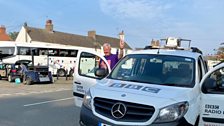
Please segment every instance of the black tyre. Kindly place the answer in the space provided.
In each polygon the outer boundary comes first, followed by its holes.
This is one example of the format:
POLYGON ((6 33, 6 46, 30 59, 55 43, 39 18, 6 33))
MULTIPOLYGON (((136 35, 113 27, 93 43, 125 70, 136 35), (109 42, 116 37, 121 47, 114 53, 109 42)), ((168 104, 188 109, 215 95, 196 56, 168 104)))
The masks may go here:
POLYGON ((66 71, 63 69, 58 69, 57 73, 59 77, 65 77, 66 75, 66 71))
POLYGON ((27 77, 25 83, 27 85, 31 85, 32 83, 32 79, 29 77, 27 77))

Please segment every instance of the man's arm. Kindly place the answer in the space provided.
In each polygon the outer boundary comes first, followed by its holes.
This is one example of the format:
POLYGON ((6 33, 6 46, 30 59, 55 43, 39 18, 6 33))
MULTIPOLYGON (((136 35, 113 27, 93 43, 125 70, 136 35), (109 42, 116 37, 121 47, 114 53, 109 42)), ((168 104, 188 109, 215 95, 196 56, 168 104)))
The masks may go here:
POLYGON ((125 44, 123 40, 120 40, 120 50, 119 54, 118 59, 121 59, 122 58, 124 53, 123 48, 124 50, 124 44, 125 44))
POLYGON ((119 56, 118 54, 118 59, 121 59, 123 56, 123 51, 124 53, 123 49, 120 49, 119 56))

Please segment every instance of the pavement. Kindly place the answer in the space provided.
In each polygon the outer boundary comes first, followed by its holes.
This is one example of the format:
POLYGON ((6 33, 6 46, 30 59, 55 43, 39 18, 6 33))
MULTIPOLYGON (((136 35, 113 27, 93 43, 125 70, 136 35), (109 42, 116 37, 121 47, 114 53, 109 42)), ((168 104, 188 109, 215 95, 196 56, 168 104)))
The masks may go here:
POLYGON ((59 78, 58 81, 55 77, 54 80, 55 80, 53 84, 42 84, 24 85, 23 83, 19 84, 15 84, 14 82, 11 83, 6 80, 0 80, 0 98, 2 97, 11 96, 26 95, 31 94, 35 94, 51 92, 60 91, 72 90, 72 83, 73 79, 67 80, 65 79, 67 78, 59 78))

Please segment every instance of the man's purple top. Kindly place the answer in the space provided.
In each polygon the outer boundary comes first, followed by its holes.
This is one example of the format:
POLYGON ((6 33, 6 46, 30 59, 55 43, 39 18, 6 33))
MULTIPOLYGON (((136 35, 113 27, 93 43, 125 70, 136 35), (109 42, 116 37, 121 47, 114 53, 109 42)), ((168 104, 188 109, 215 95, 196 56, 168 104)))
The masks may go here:
POLYGON ((108 56, 104 56, 110 66, 111 69, 114 67, 119 60, 118 59, 118 54, 112 54, 108 56))

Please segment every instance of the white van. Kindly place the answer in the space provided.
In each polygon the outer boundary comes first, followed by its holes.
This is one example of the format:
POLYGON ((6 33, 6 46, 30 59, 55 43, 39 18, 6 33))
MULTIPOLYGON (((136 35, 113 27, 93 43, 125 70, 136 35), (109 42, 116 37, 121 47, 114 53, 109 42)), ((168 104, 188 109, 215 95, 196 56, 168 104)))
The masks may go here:
POLYGON ((177 125, 182 126, 190 125, 215 126, 223 126, 224 110, 224 106, 222 101, 224 100, 224 81, 222 69, 224 69, 224 64, 220 65, 205 75, 207 71, 207 66, 203 58, 201 53, 195 52, 191 50, 184 50, 176 48, 160 48, 158 49, 153 49, 137 51, 127 55, 122 59, 119 62, 111 72, 110 67, 108 67, 107 70, 99 68, 99 59, 109 66, 104 57, 94 52, 86 51, 80 51, 78 55, 73 86, 73 93, 75 97, 75 103, 78 107, 82 105, 80 116, 80 125, 85 126, 107 126, 112 125, 141 126, 145 125, 168 126, 173 126, 177 125), (93 64, 91 65, 84 65, 90 62, 93 64))

